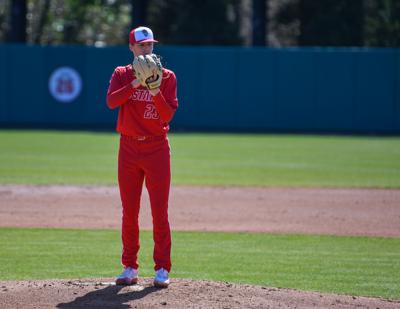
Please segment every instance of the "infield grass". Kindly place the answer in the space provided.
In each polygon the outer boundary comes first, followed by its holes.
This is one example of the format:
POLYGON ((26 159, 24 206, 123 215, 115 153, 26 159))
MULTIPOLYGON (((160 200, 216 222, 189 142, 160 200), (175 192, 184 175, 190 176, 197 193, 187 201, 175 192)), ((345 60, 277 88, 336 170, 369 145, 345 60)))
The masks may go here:
MULTIPOLYGON (((371 137, 292 135, 220 134, 170 134, 172 150, 173 185, 265 186, 278 187, 357 187, 400 188, 400 137, 371 137)), ((117 181, 117 172, 118 134, 111 133, 1 130, 0 135, 0 184, 66 184, 115 185, 117 181)))
MULTIPOLYGON (((173 263, 172 278, 187 278, 234 282, 326 292, 400 299, 400 239, 392 238, 316 236, 254 234, 250 233, 221 233, 173 232, 173 263)), ((121 271, 120 262, 120 232, 109 230, 20 229, 3 228, 0 232, 0 280, 42 279, 63 278, 113 278, 121 271)), ((140 276, 153 276, 152 248, 153 244, 151 232, 142 232, 141 237, 140 276)))

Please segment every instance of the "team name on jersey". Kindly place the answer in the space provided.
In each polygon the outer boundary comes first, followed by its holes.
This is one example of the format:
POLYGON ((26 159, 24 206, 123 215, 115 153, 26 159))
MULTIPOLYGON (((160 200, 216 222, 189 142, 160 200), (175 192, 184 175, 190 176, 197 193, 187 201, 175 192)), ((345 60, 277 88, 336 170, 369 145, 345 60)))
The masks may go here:
POLYGON ((134 100, 148 102, 152 102, 152 96, 148 90, 142 89, 138 89, 132 94, 131 99, 134 100))

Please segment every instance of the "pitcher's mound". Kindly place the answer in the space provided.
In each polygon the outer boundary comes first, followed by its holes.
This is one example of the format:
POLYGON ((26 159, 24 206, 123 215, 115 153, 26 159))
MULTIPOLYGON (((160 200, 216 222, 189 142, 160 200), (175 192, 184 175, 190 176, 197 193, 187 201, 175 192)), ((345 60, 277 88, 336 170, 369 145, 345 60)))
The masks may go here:
POLYGON ((311 308, 400 308, 400 302, 373 298, 347 296, 314 292, 306 292, 294 290, 235 284, 219 282, 199 281, 173 278, 168 289, 159 289, 152 286, 152 279, 146 278, 141 278, 138 285, 126 286, 116 286, 111 279, 20 281, 0 281, 0 308, 7 308, 311 308))

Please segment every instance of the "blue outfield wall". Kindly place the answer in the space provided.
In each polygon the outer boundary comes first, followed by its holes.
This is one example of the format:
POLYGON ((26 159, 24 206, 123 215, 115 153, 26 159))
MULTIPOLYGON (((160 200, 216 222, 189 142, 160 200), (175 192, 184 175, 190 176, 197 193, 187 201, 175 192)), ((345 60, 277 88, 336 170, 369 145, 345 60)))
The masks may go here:
MULTIPOLYGON (((175 71, 178 79, 178 97, 180 106, 172 123, 172 130, 219 130, 285 132, 309 132, 400 133, 400 49, 302 48, 289 48, 185 47, 157 46, 155 52, 163 56, 163 65, 175 71)), ((114 128, 118 111, 108 109, 105 100, 108 83, 114 68, 131 62, 132 55, 127 47, 100 48, 77 46, 46 47, 17 45, 0 45, 0 126, 60 127, 114 128), (82 92, 70 103, 59 102, 49 92, 49 78, 56 68, 68 66, 74 69, 80 74, 82 81, 82 92)))

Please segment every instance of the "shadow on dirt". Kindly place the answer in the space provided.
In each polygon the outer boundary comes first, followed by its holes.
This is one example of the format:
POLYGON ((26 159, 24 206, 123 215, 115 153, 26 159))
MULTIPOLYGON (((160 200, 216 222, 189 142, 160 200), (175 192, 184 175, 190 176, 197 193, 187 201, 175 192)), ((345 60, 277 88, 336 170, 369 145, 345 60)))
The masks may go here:
MULTIPOLYGON (((70 302, 66 303, 59 303, 56 308, 117 308, 119 309, 130 308, 129 302, 141 299, 145 297, 149 294, 161 290, 153 286, 146 286, 141 289, 132 290, 130 287, 118 286, 108 286, 108 287, 89 292, 83 296, 78 297, 74 300, 70 302), (120 290, 127 290, 123 291, 120 290)), ((142 287, 140 286, 130 286, 133 287, 142 287)))

